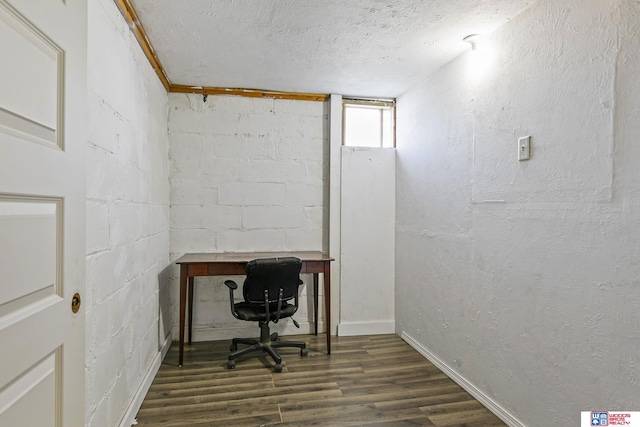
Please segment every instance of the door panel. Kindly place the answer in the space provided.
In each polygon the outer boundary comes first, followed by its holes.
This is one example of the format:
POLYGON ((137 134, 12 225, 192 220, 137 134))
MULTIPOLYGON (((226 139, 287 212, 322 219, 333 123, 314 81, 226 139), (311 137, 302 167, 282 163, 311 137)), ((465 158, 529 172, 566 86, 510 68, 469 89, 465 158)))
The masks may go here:
POLYGON ((23 16, 7 8, 0 7, 0 58, 11 58, 11 61, 3 61, 3 65, 0 69, 0 124, 4 131, 32 141, 61 146, 61 134, 57 131, 62 118, 63 95, 64 90, 62 77, 63 67, 63 59, 62 50, 23 16), (38 96, 25 96, 25 92, 33 94, 38 96))
POLYGON ((11 343, 4 352, 3 363, 11 367, 10 369, 0 369, 0 384, 5 385, 16 379, 16 373, 26 372, 39 361, 63 347, 65 307, 64 300, 56 295, 51 295, 25 307, 3 316, 4 325, 0 330, 0 342, 11 343))
POLYGON ((74 294, 83 295, 85 260, 85 209, 86 201, 84 155, 86 140, 86 2, 74 0, 0 0, 0 152, 0 302, 0 342, 4 344, 0 369, 0 426, 71 427, 84 425, 84 306, 74 314, 71 307, 74 294))
POLYGON ((20 378, 0 393, 0 426, 30 426, 55 427, 55 408, 53 402, 55 402, 55 355, 51 355, 34 366, 20 378), (38 410, 33 410, 32 401, 48 402, 47 404, 39 407, 38 410))
POLYGON ((60 267, 57 258, 57 215, 58 205, 62 201, 42 201, 23 198, 21 202, 17 202, 13 199, 0 199, 0 244, 4 249, 0 258, 0 270, 3 274, 3 279, 10 283, 20 283, 20 286, 0 286, 0 307, 4 304, 30 295, 37 291, 50 287, 52 293, 55 289, 57 281, 56 277, 60 267), (29 260, 34 258, 39 260, 37 268, 30 268, 29 260))

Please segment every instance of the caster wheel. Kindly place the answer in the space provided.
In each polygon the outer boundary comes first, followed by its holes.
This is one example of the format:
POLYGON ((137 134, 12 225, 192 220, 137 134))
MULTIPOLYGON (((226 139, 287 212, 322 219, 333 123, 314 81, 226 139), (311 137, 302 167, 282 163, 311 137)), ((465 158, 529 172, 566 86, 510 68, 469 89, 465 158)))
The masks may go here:
POLYGON ((236 364, 235 360, 229 360, 227 364, 228 368, 228 369, 232 369, 235 368, 236 364))
POLYGON ((280 373, 281 371, 282 373, 283 366, 282 368, 282 364, 276 364, 274 368, 274 372, 280 373))
POLYGON ((304 348, 300 350, 300 355, 303 356, 303 357, 308 355, 308 350, 305 348, 304 348))

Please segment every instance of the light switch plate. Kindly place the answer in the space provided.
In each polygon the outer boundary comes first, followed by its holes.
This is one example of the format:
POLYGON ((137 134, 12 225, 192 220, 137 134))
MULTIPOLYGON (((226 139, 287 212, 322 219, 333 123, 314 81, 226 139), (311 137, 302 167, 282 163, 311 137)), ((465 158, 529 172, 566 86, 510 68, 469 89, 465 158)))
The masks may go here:
POLYGON ((518 160, 520 161, 529 160, 530 158, 530 148, 531 136, 526 136, 518 139, 518 160))

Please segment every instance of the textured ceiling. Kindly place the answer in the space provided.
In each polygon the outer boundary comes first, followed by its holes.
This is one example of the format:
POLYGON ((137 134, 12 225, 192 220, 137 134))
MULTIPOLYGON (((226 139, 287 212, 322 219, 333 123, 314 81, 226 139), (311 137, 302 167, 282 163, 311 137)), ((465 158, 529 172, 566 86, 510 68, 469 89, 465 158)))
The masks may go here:
POLYGON ((130 0, 172 84, 314 93, 336 93, 349 96, 396 97, 470 47, 461 38, 472 33, 488 34, 531 5, 536 0, 130 0))

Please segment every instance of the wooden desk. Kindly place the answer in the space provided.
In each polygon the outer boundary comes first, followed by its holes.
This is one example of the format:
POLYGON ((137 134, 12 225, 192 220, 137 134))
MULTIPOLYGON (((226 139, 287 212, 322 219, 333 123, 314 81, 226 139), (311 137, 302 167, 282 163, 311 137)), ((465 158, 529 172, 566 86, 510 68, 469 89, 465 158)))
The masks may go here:
POLYGON ((291 252, 259 252, 237 253, 188 253, 179 258, 176 263, 180 265, 180 310, 179 341, 179 366, 183 365, 185 322, 187 299, 189 308, 188 317, 188 342, 192 343, 193 294, 194 278, 198 276, 213 276, 246 275, 246 264, 253 259, 280 257, 296 257, 302 260, 301 274, 313 273, 314 315, 314 333, 318 334, 318 274, 323 273, 326 325, 326 334, 327 354, 331 353, 330 314, 330 263, 334 259, 319 251, 309 251, 299 252, 293 251, 291 252))

